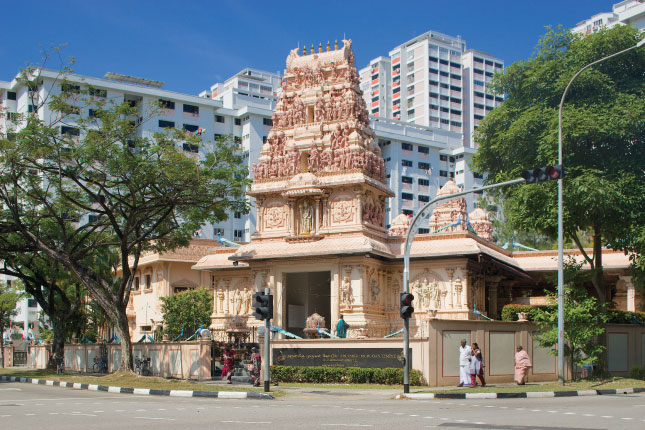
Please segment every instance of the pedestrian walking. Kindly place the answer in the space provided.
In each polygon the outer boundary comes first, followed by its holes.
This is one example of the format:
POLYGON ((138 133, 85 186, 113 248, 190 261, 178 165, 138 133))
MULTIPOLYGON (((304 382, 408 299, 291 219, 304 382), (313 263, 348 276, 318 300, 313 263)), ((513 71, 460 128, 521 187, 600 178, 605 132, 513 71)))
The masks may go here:
POLYGON ((336 332, 338 337, 341 338, 346 338, 347 332, 348 327, 349 329, 349 325, 344 321, 344 317, 341 313, 340 318, 336 326, 336 332))
POLYGON ((250 377, 252 381, 253 386, 259 386, 260 384, 261 365, 262 359, 261 361, 261 356, 257 351, 257 347, 252 347, 251 351, 252 351, 251 357, 248 369, 250 373, 250 377))
POLYGON ((526 381, 527 377, 528 370, 532 365, 528 354, 520 344, 516 349, 514 360, 515 364, 515 374, 514 379, 518 385, 524 385, 526 381))
POLYGON ((469 369, 472 351, 470 346, 468 346, 466 340, 462 338, 461 345, 459 349, 459 358, 460 378, 459 387, 466 385, 470 385, 470 369, 469 369))
POLYGON ((235 352, 229 344, 225 348, 223 356, 224 365, 222 371, 221 377, 226 379, 228 384, 232 384, 232 380, 231 380, 233 372, 235 360, 235 352))
POLYGON ((482 352, 477 343, 473 343, 471 349, 471 359, 469 368, 470 370, 470 376, 471 384, 473 387, 477 385, 476 378, 479 377, 482 387, 486 385, 484 377, 484 366, 483 356, 482 352))

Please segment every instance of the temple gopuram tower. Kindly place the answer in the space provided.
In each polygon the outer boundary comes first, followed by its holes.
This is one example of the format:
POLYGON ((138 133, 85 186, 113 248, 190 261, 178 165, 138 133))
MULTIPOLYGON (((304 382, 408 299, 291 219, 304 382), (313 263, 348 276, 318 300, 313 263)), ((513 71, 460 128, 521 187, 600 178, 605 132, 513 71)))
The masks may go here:
POLYGON ((253 241, 272 238, 281 238, 287 241, 313 241, 321 239, 326 235, 362 231, 385 237, 385 199, 394 195, 385 184, 385 164, 369 124, 367 110, 359 88, 359 82, 350 41, 344 40, 344 46, 338 50, 313 52, 300 56, 296 48, 287 58, 282 87, 273 118, 273 126, 263 147, 257 164, 253 166, 255 180, 248 194, 256 198, 258 213, 257 231, 253 237, 253 241))

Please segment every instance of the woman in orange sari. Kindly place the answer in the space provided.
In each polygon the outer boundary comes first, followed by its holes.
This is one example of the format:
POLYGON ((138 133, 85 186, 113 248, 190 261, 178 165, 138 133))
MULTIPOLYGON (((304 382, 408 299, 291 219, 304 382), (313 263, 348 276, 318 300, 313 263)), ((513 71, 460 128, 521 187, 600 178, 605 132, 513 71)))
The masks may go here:
POLYGON ((518 385, 524 385, 525 383, 528 370, 532 365, 528 354, 521 345, 517 347, 514 359, 515 365, 515 374, 514 379, 518 385))

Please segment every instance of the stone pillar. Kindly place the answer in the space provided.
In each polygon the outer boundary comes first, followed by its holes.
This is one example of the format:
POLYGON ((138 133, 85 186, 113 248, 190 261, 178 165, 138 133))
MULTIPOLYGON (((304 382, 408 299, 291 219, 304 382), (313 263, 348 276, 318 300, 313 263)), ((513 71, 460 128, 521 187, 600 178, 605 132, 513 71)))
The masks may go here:
POLYGON ((314 212, 312 221, 314 225, 313 226, 311 234, 318 235, 322 225, 322 213, 321 198, 317 196, 314 201, 314 212))
POLYGON ((225 302, 224 313, 229 314, 230 314, 230 285, 231 281, 232 280, 228 279, 224 281, 225 283, 225 302))
POLYGON ((634 284, 632 282, 632 276, 619 276, 619 280, 624 282, 626 289, 626 305, 627 311, 634 312, 636 311, 636 292, 634 284))
POLYGON ((499 283, 501 280, 501 276, 493 276, 487 279, 489 287, 488 295, 489 293, 489 306, 488 313, 490 318, 497 319, 498 309, 498 291, 499 283))
POLYGON ((451 268, 447 268, 446 271, 448 275, 448 283, 447 288, 448 286, 447 299, 447 303, 443 303, 446 308, 454 308, 454 294, 455 294, 453 286, 453 277, 455 270, 456 269, 451 268))
POLYGON ((295 225, 296 225, 295 203, 293 200, 289 200, 288 202, 289 214, 288 221, 289 219, 289 233, 292 237, 296 235, 296 229, 295 225))

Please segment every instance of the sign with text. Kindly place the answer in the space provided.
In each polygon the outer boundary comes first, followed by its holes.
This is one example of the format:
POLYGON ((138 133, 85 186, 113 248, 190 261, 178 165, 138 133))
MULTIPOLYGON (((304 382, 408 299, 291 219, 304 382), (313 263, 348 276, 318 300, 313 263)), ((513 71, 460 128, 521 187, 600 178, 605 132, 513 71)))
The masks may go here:
MULTIPOLYGON (((317 366, 340 367, 379 368, 403 368, 403 352, 401 348, 375 348, 371 349, 363 348, 273 348, 273 365, 298 366, 317 366)), ((411 349, 409 355, 411 358, 411 349)))

